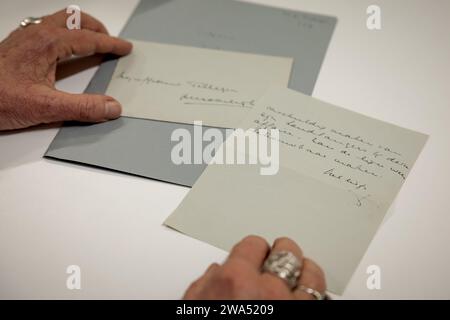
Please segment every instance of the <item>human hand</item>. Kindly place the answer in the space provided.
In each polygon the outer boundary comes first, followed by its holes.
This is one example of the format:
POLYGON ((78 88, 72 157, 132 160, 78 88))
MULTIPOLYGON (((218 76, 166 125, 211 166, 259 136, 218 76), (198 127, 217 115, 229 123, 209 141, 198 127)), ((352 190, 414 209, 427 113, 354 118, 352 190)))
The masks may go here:
POLYGON ((315 298, 312 294, 305 292, 303 288, 311 288, 325 296, 326 283, 323 271, 315 262, 305 257, 297 244, 288 238, 281 238, 276 240, 271 249, 264 239, 254 236, 249 236, 244 239, 233 248, 224 265, 212 264, 201 278, 192 283, 185 294, 184 299, 191 300, 197 299, 228 300, 311 300, 315 298), (291 290, 284 280, 270 273, 262 273, 262 266, 269 253, 279 252, 288 251, 294 254, 302 264, 301 272, 296 289, 291 290))
POLYGON ((98 53, 110 53, 118 55, 126 55, 131 51, 132 47, 131 43, 108 35, 107 31, 101 22, 86 14, 81 14, 81 30, 67 30, 66 25, 67 14, 63 10, 45 17, 40 24, 27 26, 16 30, 0 43, 0 130, 6 130, 23 128, 43 123, 48 123, 64 121, 100 122, 120 117, 121 107, 119 103, 111 97, 100 95, 64 93, 55 89, 55 75, 58 62, 75 56, 86 56, 98 53))

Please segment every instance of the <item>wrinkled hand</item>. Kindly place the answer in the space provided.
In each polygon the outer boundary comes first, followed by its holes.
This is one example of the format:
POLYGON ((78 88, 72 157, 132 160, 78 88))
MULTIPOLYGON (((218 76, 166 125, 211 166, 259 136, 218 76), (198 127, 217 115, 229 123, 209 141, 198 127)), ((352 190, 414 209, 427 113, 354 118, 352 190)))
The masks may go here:
POLYGON ((314 289, 323 294, 326 290, 325 276, 321 268, 314 262, 308 258, 304 258, 301 250, 296 243, 287 238, 276 239, 271 249, 264 239, 254 236, 248 236, 233 248, 226 262, 222 265, 214 264, 209 267, 203 276, 192 284, 185 294, 184 299, 241 300, 254 300, 258 299, 269 300, 310 300, 315 298, 311 295, 299 289, 291 291, 286 283, 281 279, 269 273, 262 273, 261 269, 264 261, 270 252, 291 251, 303 264, 299 281, 299 285, 314 289))
POLYGON ((67 16, 64 10, 49 16, 44 17, 41 24, 28 26, 14 31, 0 44, 0 130, 19 129, 43 123, 66 121, 100 122, 120 117, 121 107, 117 101, 110 97, 101 95, 75 94, 64 93, 55 89, 55 75, 58 62, 76 56, 86 56, 98 53, 110 53, 118 55, 126 55, 131 51, 132 47, 131 43, 108 35, 107 31, 101 22, 86 14, 81 14, 81 30, 67 30, 66 25, 67 16))

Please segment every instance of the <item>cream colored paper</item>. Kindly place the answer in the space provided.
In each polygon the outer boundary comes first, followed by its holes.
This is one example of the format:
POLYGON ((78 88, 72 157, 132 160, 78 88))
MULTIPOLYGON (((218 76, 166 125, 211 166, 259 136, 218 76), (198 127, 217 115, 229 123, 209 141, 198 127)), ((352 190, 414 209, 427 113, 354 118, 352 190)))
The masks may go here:
POLYGON ((114 73, 106 93, 121 102, 124 116, 185 123, 200 121, 205 125, 235 128, 254 105, 256 99, 260 98, 271 85, 287 87, 289 81, 293 60, 289 58, 274 57, 206 49, 137 41, 133 41, 133 50, 131 54, 120 59, 114 73))
POLYGON ((254 234, 260 235, 271 241, 280 236, 291 237, 301 245, 306 256, 313 258, 323 267, 326 273, 329 290, 338 294, 342 293, 424 145, 427 139, 426 135, 409 130, 328 104, 288 89, 274 89, 264 96, 242 124, 242 128, 278 128, 280 132, 280 171, 274 176, 260 176, 259 167, 254 165, 210 165, 174 213, 166 220, 165 224, 186 234, 226 250, 247 235, 254 234))

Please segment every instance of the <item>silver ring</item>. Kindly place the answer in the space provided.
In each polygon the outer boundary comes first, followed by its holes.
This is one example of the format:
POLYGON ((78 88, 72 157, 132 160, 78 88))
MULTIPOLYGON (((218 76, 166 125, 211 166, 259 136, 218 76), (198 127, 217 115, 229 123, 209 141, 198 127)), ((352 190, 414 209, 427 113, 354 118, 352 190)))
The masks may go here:
POLYGON ((268 258, 265 261, 263 267, 263 272, 267 272, 272 274, 276 276, 285 281, 291 290, 293 290, 297 287, 299 278, 301 274, 301 269, 302 265, 298 258, 292 253, 288 251, 281 251, 270 254, 268 258))
POLYGON ((316 300, 327 300, 327 296, 314 289, 301 285, 299 285, 297 289, 302 291, 313 296, 316 300))
POLYGON ((41 18, 31 17, 27 17, 20 22, 20 26, 22 27, 26 27, 32 24, 39 24, 44 20, 41 18))

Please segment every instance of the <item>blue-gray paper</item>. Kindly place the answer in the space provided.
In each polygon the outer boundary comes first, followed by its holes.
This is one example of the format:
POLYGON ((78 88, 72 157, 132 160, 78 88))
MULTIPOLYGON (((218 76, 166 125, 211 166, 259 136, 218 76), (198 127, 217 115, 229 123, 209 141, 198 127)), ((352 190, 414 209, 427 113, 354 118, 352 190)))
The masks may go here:
MULTIPOLYGON (((147 0, 140 3, 121 34, 122 37, 140 40, 269 55, 293 57, 295 60, 289 88, 311 95, 336 23, 337 18, 262 6, 230 0, 147 0)), ((170 159, 170 153, 174 143, 169 139, 174 129, 181 127, 193 131, 193 126, 180 124, 122 117, 118 120, 94 125, 70 125, 62 128, 48 149, 46 157, 87 164, 188 186, 192 186, 207 165, 174 165, 170 159)), ((103 63, 87 88, 86 93, 105 93, 117 62, 113 60, 103 63)))

